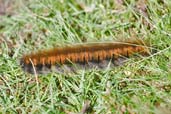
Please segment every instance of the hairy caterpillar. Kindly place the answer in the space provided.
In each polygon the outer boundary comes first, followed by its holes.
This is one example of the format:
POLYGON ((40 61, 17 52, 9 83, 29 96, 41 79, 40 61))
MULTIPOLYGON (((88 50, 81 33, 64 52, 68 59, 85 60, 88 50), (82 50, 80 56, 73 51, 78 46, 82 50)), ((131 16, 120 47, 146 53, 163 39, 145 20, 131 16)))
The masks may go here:
POLYGON ((96 43, 80 44, 54 48, 50 50, 44 50, 33 53, 26 55, 25 55, 21 58, 20 63, 25 72, 34 73, 34 68, 37 73, 47 73, 52 71, 63 72, 74 71, 78 69, 87 68, 91 68, 95 67, 100 68, 105 68, 110 63, 111 66, 116 66, 118 61, 122 58, 122 59, 127 58, 136 53, 143 55, 147 55, 149 54, 149 50, 144 42, 140 40, 134 40, 130 41, 116 42, 96 43))

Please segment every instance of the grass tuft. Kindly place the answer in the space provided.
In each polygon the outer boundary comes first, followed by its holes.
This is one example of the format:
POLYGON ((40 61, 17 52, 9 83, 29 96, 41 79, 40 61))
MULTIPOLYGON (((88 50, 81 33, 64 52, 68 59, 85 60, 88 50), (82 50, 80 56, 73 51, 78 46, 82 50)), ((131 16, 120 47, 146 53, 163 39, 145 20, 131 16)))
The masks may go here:
POLYGON ((58 113, 62 114, 87 113, 119 113, 123 114, 132 113, 167 113, 171 112, 171 60, 171 4, 171 0, 148 0, 150 1, 143 0, 128 0, 130 1, 122 0, 81 0, 23 0, 0 0, 0 6, 7 3, 5 11, 0 7, 0 35, 0 113, 58 113), (102 41, 113 41, 119 39, 126 39, 129 38, 138 38, 146 40, 147 39, 158 52, 148 57, 130 58, 128 62, 125 65, 111 69, 107 69, 103 71, 94 69, 87 71, 83 71, 83 70, 76 74, 63 74, 51 73, 47 75, 37 76, 27 74, 20 69, 19 60, 23 53, 29 53, 41 49, 46 49, 67 44, 102 41))

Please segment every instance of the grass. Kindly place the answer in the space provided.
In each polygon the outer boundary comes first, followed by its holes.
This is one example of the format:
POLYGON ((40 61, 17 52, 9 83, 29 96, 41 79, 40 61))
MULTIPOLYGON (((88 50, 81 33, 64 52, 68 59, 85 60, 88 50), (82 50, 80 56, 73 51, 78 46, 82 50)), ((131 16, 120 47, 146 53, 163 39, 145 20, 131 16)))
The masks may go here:
POLYGON ((12 10, 9 14, 3 15, 0 16, 0 97, 0 113, 59 113, 63 114, 86 113, 109 113, 131 114, 136 113, 158 114, 171 112, 171 47, 171 0, 150 0, 147 2, 143 3, 144 0, 135 1, 137 0, 120 0, 116 1, 110 0, 102 1, 104 0, 55 0, 13 0, 11 4, 12 10), (113 41, 117 39, 124 39, 127 38, 140 38, 147 39, 158 52, 148 57, 130 58, 129 62, 122 66, 102 71, 94 69, 90 71, 81 71, 77 74, 68 74, 68 75, 53 73, 36 77, 36 76, 28 74, 22 71, 19 64, 19 59, 23 53, 28 53, 40 49, 46 49, 67 44, 81 43, 85 42, 108 41, 113 41), (84 110, 86 105, 90 108, 84 110))

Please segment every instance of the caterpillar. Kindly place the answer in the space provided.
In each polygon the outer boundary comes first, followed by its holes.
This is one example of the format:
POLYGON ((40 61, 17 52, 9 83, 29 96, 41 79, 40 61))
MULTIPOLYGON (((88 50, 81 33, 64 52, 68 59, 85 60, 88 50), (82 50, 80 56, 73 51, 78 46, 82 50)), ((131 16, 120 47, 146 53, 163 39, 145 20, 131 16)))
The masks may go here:
POLYGON ((85 69, 97 67, 95 68, 104 68, 109 65, 112 67, 122 63, 122 61, 131 56, 137 53, 143 55, 149 55, 149 49, 147 48, 147 44, 146 44, 141 40, 127 40, 129 41, 113 42, 102 42, 96 43, 78 44, 67 46, 61 47, 57 47, 52 49, 46 50, 42 50, 37 52, 33 52, 29 54, 23 55, 24 56, 20 59, 20 63, 21 65, 23 70, 29 73, 34 73, 35 71, 39 74, 43 74, 48 73, 52 71, 63 72, 61 73, 68 72, 74 72, 79 69, 85 68, 85 69))

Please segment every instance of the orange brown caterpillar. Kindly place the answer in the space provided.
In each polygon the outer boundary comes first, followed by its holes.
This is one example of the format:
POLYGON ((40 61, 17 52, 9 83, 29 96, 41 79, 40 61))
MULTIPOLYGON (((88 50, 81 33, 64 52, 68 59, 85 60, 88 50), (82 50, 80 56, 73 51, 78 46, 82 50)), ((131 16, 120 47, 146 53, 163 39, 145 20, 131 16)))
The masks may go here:
MULTIPOLYGON (((40 73, 44 73, 44 71, 50 71, 47 69, 52 69, 52 65, 58 71, 63 72, 67 69, 71 70, 72 68, 72 63, 85 67, 89 67, 93 66, 91 64, 94 66, 100 67, 100 65, 104 68, 103 64, 108 64, 110 60, 112 62, 111 63, 115 64, 115 61, 122 57, 128 57, 133 54, 137 53, 143 55, 147 55, 149 54, 149 50, 143 41, 137 40, 133 40, 135 41, 116 42, 102 43, 96 43, 84 44, 74 45, 63 47, 59 47, 49 50, 45 50, 25 55, 21 58, 20 63, 25 71, 30 72, 28 73, 33 73, 33 65, 39 74, 40 73), (108 61, 108 63, 105 62, 108 61)), ((76 68, 80 68, 80 66, 79 67, 76 68)))

